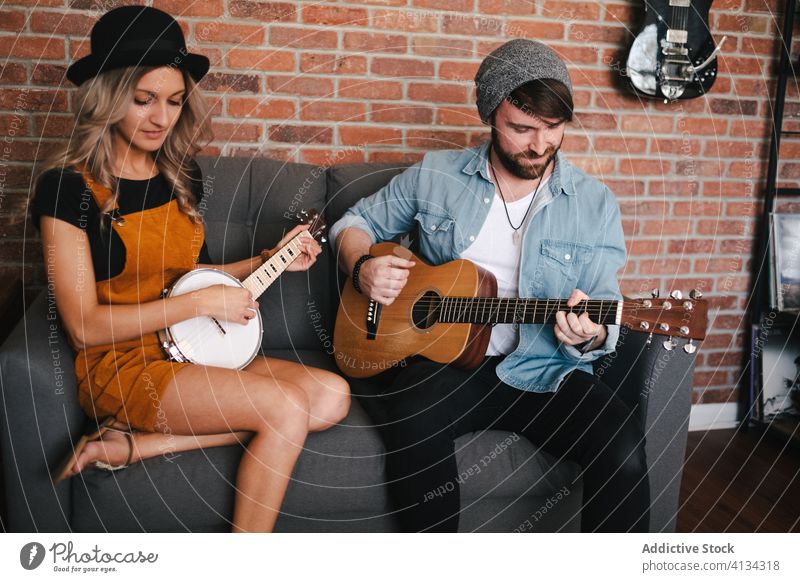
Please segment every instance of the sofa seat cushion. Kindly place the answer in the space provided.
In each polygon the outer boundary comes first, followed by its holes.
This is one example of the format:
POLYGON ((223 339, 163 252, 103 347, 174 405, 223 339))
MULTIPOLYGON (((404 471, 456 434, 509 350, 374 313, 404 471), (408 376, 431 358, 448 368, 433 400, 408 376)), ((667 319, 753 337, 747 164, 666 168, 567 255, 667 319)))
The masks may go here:
MULTIPOLYGON (((152 458, 117 473, 89 471, 75 480, 73 526, 80 531, 227 531, 232 513, 235 475, 243 449, 236 445, 152 458)), ((287 519, 304 521, 341 521, 341 529, 382 530, 391 511, 385 489, 384 448, 377 430, 356 398, 348 415, 342 423, 326 431, 309 435, 304 450, 297 463, 282 509, 287 519)), ((488 498, 516 499, 520 497, 547 498, 564 486, 569 488, 578 475, 578 466, 572 463, 558 463, 515 434, 501 431, 483 431, 463 435, 455 441, 463 507, 488 498)), ((312 366, 334 369, 333 359, 322 351, 268 351, 270 356, 304 362, 312 366)), ((318 530, 318 524, 308 523, 308 531, 318 530)), ((334 523, 325 528, 338 528, 334 523)))

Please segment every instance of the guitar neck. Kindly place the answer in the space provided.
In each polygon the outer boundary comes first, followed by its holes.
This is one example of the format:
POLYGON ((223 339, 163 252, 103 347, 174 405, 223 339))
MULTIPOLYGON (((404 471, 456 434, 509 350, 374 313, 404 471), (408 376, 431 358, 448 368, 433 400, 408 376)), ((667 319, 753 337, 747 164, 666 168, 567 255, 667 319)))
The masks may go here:
POLYGON ((557 311, 571 312, 578 315, 587 311, 594 322, 605 324, 619 324, 621 320, 623 300, 585 300, 572 307, 567 306, 567 301, 562 299, 503 298, 483 297, 430 297, 429 311, 435 314, 437 321, 444 323, 474 323, 478 324, 501 323, 554 324, 557 311))
POLYGON ((264 293, 269 287, 288 267, 300 254, 300 247, 301 237, 310 236, 305 230, 296 236, 242 282, 243 286, 250 291, 255 299, 264 293))

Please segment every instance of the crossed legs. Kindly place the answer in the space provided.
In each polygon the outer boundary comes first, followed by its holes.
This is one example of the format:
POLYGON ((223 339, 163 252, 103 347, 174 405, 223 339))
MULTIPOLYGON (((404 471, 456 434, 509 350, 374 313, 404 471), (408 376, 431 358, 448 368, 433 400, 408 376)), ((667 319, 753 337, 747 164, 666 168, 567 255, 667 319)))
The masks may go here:
MULTIPOLYGON (((187 450, 247 442, 247 448, 238 469, 233 531, 272 531, 294 465, 308 433, 327 429, 345 417, 349 409, 349 390, 347 382, 338 375, 292 362, 259 356, 243 371, 194 365, 182 368, 164 392, 160 404, 165 416, 164 433, 134 432, 134 461, 164 454, 165 450, 175 453, 187 450)), ((106 433, 103 440, 88 444, 78 463, 78 471, 95 459, 117 464, 127 457, 127 441, 119 433, 106 433)))

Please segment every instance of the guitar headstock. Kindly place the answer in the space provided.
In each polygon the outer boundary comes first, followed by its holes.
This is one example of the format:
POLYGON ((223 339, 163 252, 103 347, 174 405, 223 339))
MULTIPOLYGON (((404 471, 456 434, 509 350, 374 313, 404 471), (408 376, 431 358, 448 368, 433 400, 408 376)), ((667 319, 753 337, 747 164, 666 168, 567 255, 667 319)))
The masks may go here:
POLYGON ((323 244, 327 242, 326 236, 327 226, 324 216, 320 214, 317 210, 312 208, 308 210, 302 210, 295 215, 299 223, 309 225, 308 233, 319 242, 323 244))
POLYGON ((681 291, 673 291, 669 297, 661 298, 655 289, 651 298, 625 299, 623 303, 622 313, 620 322, 622 326, 640 332, 685 339, 704 340, 708 323, 707 318, 708 305, 706 301, 701 299, 701 294, 695 290, 691 292, 689 298, 683 298, 681 291))

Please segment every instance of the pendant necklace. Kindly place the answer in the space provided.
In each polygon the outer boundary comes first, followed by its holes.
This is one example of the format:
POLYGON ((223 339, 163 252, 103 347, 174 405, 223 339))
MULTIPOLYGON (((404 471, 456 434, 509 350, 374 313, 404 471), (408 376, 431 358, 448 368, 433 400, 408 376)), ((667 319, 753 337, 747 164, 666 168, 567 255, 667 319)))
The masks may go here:
POLYGON ((512 240, 515 245, 520 245, 522 236, 520 230, 524 224, 535 200, 544 175, 544 173, 549 165, 549 160, 545 169, 540 177, 528 207, 522 220, 519 225, 515 226, 511 220, 506 201, 504 196, 498 179, 491 160, 491 152, 490 150, 489 159, 489 164, 503 204, 508 222, 513 231, 512 240))

